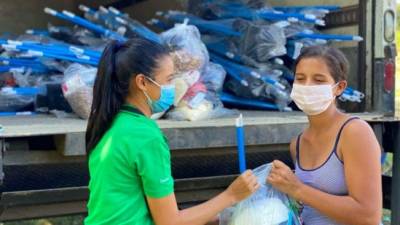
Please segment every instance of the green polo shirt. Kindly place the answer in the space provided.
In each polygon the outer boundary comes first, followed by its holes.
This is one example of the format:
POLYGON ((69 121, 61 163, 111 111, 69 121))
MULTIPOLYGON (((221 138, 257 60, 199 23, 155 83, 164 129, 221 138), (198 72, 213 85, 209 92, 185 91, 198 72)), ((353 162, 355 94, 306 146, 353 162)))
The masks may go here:
POLYGON ((148 206, 146 202, 146 196, 153 198, 160 198, 165 197, 173 193, 174 189, 173 179, 171 173, 170 151, 165 138, 156 122, 146 117, 131 106, 125 105, 115 119, 111 127, 102 138, 90 155, 89 160, 89 166, 90 178, 89 187, 90 193, 88 205, 88 216, 85 220, 85 225, 154 225, 148 206))

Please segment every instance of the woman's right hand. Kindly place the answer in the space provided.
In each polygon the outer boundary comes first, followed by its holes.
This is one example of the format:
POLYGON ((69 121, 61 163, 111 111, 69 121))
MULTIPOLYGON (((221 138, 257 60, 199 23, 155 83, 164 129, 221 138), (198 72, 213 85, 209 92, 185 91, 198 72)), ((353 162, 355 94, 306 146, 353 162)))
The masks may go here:
POLYGON ((233 201, 232 204, 235 204, 247 198, 248 197, 260 188, 260 184, 258 182, 257 178, 253 173, 251 170, 247 170, 237 178, 234 181, 226 190, 226 192, 233 201))

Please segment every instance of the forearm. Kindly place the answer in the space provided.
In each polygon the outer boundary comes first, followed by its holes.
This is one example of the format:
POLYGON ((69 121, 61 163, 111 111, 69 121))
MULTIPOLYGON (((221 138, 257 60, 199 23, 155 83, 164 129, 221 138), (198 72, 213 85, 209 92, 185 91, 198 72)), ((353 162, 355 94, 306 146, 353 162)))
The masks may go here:
MULTIPOLYGON (((174 225, 203 225, 215 219, 219 212, 223 211, 226 208, 231 206, 235 203, 230 196, 224 192, 214 198, 206 202, 196 206, 183 210, 179 211, 177 223, 174 223, 174 225)), ((214 223, 210 223, 215 225, 215 220, 214 223)))
POLYGON ((378 209, 377 212, 373 212, 365 207, 359 202, 350 196, 338 196, 329 194, 318 190, 307 185, 302 185, 299 189, 297 193, 293 197, 299 201, 317 210, 330 218, 332 218, 336 221, 344 224, 355 225, 374 225, 379 224, 379 220, 381 213, 378 209))

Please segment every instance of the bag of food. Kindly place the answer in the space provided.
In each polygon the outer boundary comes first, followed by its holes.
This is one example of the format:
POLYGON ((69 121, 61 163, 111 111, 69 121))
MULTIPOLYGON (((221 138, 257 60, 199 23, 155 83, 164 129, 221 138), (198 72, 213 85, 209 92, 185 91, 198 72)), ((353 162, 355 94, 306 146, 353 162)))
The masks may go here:
POLYGON ((253 171, 262 187, 255 192, 252 196, 233 207, 223 211, 220 216, 220 225, 300 225, 301 223, 296 209, 290 198, 286 195, 273 188, 273 187, 265 182, 271 168, 271 164, 266 164, 257 168, 253 171))
POLYGON ((64 82, 62 88, 64 96, 70 105, 73 110, 80 118, 84 119, 88 119, 90 114, 93 97, 93 87, 97 71, 97 69, 93 67, 86 66, 79 64, 73 64, 67 68, 64 73, 64 82))

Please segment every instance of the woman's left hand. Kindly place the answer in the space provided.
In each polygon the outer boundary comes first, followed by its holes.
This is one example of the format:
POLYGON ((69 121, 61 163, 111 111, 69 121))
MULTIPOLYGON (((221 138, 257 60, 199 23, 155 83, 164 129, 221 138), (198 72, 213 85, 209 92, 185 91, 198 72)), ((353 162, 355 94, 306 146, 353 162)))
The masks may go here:
POLYGON ((302 183, 296 176, 288 166, 282 162, 278 160, 274 160, 272 164, 272 167, 269 175, 267 178, 267 182, 270 183, 273 187, 282 192, 287 194, 292 197, 296 199, 297 198, 297 194, 300 188, 303 184, 302 183))

